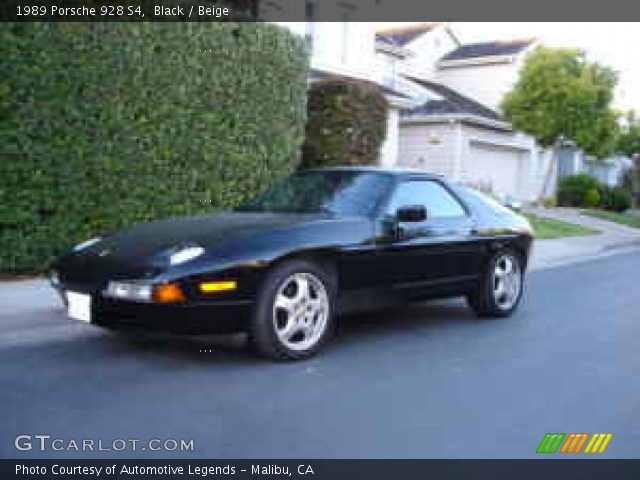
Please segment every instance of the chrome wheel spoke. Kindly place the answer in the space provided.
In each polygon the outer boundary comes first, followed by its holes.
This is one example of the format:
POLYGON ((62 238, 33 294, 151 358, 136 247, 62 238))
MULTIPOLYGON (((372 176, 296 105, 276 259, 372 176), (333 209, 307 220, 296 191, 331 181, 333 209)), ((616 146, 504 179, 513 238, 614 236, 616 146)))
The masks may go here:
POLYGON ((511 258, 507 257, 505 257, 504 261, 504 265, 503 269, 505 273, 505 275, 509 275, 513 273, 513 262, 511 258))
POLYGON ((294 309, 294 300, 284 295, 278 295, 274 304, 275 309, 280 309, 287 313, 289 316, 293 315, 294 309))
POLYGON ((306 340, 310 338, 312 338, 315 333, 315 329, 314 325, 310 322, 300 326, 300 329, 304 335, 305 339, 306 340))
POLYGON ((284 328, 278 331, 278 336, 285 339, 290 340, 293 335, 299 330, 299 326, 294 318, 289 318, 284 328))
POLYGON ((307 305, 307 313, 313 316, 314 316, 318 313, 321 313, 325 308, 326 307, 325 302, 317 298, 314 298, 310 299, 307 305))
POLYGON ((309 296, 309 283, 307 279, 302 275, 297 275, 294 280, 296 285, 296 293, 293 300, 297 302, 305 301, 309 296))

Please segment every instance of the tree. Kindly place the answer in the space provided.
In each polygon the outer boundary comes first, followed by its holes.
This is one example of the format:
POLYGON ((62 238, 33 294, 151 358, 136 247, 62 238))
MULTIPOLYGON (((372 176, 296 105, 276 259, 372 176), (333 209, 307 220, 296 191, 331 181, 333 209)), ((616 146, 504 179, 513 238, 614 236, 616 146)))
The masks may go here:
POLYGON ((386 99, 376 86, 365 82, 338 80, 319 81, 311 85, 308 93, 307 120, 303 150, 303 167, 323 165, 346 164, 374 164, 377 160, 381 146, 386 134, 386 123, 388 107, 386 99))
POLYGON ((626 121, 621 129, 620 134, 618 138, 616 151, 625 155, 634 158, 640 155, 640 120, 634 111, 629 111, 626 116, 626 121))
POLYGON ((572 141, 588 153, 603 158, 613 153, 617 134, 617 115, 610 107, 617 78, 615 72, 608 67, 586 60, 584 52, 573 49, 556 49, 545 47, 537 47, 526 59, 518 81, 511 92, 506 95, 502 105, 505 116, 515 128, 533 135, 541 145, 549 147, 554 145, 563 137, 572 141))
POLYGON ((622 185, 632 196, 635 201, 636 206, 640 205, 640 120, 634 111, 629 111, 625 117, 625 122, 623 122, 617 144, 617 152, 632 158, 634 162, 633 167, 626 171, 623 177, 622 185))
POLYGON ((584 51, 573 49, 557 49, 540 46, 528 55, 517 82, 512 91, 505 96, 502 106, 505 115, 515 128, 531 134, 544 147, 553 147, 554 154, 548 168, 540 195, 542 197, 552 176, 561 142, 565 139, 571 140, 586 152, 603 159, 615 151, 618 130, 617 115, 610 106, 617 79, 615 72, 608 67, 586 60, 584 51))

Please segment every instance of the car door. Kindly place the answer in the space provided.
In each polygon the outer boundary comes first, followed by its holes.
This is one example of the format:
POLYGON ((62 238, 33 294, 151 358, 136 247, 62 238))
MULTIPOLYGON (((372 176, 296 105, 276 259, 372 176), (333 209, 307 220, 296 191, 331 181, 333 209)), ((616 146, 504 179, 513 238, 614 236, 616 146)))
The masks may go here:
POLYGON ((473 219, 463 204, 442 182, 431 179, 406 179, 398 183, 384 211, 386 218, 393 219, 400 207, 421 205, 426 209, 427 215, 425 220, 418 222, 395 222, 392 233, 382 237, 378 246, 378 259, 380 268, 384 269, 388 281, 393 287, 415 292, 460 286, 477 278, 481 261, 482 247, 475 237, 475 228, 473 219))

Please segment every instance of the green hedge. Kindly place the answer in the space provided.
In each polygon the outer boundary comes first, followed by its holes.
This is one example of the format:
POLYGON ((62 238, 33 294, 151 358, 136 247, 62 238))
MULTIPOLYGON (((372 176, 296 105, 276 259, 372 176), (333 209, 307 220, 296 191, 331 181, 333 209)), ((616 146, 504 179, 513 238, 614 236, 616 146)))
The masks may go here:
POLYGON ((287 31, 266 23, 44 23, 1 24, 0 34, 0 274, 32 273, 43 270, 49 260, 69 245, 97 233, 156 218, 211 212, 233 206, 298 166, 305 121, 307 58, 304 42, 287 31))
POLYGON ((593 176, 586 174, 577 174, 562 178, 558 187, 558 203, 560 206, 577 207, 600 207, 611 211, 622 212, 632 207, 632 196, 630 192, 623 187, 611 187, 601 183, 593 176))
POLYGON ((590 175, 586 174, 576 174, 562 178, 559 183, 558 188, 558 204, 561 206, 576 207, 585 206, 587 199, 588 192, 594 190, 598 192, 600 185, 598 180, 590 175))
POLYGON ((601 199, 598 205, 607 210, 617 212, 623 212, 631 208, 633 202, 632 195, 629 191, 622 187, 611 187, 603 185, 600 190, 600 195, 601 199))
POLYGON ((303 146, 303 166, 307 167, 352 164, 376 164, 380 149, 385 137, 388 106, 385 98, 377 86, 364 82, 340 80, 325 80, 313 83, 309 89, 308 100, 308 118, 306 126, 305 142, 303 146))

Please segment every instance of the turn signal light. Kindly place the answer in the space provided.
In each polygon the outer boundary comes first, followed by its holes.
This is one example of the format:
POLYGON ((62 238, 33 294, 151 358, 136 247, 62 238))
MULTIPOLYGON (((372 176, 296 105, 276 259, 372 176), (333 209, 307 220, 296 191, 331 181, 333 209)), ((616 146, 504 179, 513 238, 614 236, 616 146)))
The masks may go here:
POLYGON ((181 289, 178 284, 172 283, 157 285, 154 290, 154 301, 161 303, 172 303, 185 301, 186 297, 181 289))
POLYGON ((199 284, 200 291, 203 293, 213 293, 236 290, 237 286, 237 282, 234 280, 226 280, 224 281, 219 281, 203 282, 199 284))

